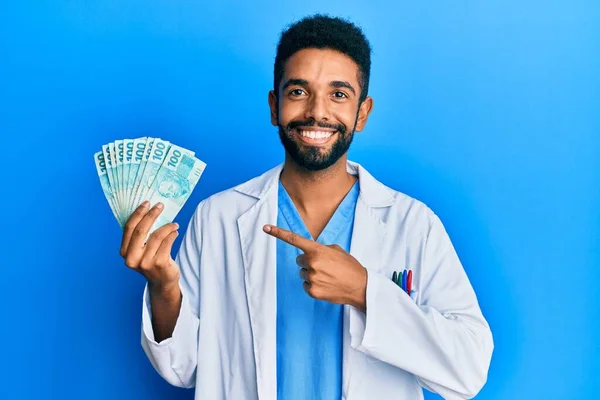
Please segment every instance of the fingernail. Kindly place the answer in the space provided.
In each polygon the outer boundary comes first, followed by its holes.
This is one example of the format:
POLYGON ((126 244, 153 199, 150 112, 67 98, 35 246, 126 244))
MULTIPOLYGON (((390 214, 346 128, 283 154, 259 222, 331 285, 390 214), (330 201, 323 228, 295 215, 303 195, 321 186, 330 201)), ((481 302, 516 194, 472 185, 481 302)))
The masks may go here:
POLYGON ((268 233, 269 232, 271 231, 271 227, 267 225, 266 224, 263 228, 264 231, 268 233))
POLYGON ((180 228, 179 227, 179 224, 175 222, 174 224, 176 229, 180 228))
POLYGON ((160 202, 156 204, 156 208, 158 209, 162 209, 164 207, 163 203, 160 202))
POLYGON ((147 208, 149 205, 150 204, 149 201, 144 201, 141 205, 142 207, 147 208))

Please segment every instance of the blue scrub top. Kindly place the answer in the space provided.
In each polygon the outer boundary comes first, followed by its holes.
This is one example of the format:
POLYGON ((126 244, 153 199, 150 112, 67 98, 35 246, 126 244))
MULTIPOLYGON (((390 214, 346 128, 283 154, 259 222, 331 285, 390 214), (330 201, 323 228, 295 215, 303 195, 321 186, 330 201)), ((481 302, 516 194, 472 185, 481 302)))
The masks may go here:
MULTIPOLYGON (((278 239, 277 246, 277 382, 278 398, 288 400, 337 400, 341 399, 342 383, 343 306, 311 298, 303 289, 303 282, 299 275, 299 267, 296 263, 296 258, 302 251, 278 239)), ((326 245, 337 244, 346 251, 350 249, 356 204, 359 192, 359 184, 358 179, 343 200, 316 241, 326 245)), ((280 181, 279 183, 277 225, 312 240, 312 238, 293 202, 280 181)))

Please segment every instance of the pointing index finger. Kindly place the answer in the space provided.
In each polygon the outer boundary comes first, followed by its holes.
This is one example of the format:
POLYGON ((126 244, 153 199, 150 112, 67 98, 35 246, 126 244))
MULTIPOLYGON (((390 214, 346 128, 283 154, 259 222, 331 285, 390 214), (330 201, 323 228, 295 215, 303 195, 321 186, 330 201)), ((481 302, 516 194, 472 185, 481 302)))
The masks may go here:
POLYGON ((316 249, 319 245, 318 243, 312 240, 307 239, 295 233, 281 228, 276 226, 270 225, 265 225, 263 228, 264 232, 285 242, 305 252, 307 252, 316 249))

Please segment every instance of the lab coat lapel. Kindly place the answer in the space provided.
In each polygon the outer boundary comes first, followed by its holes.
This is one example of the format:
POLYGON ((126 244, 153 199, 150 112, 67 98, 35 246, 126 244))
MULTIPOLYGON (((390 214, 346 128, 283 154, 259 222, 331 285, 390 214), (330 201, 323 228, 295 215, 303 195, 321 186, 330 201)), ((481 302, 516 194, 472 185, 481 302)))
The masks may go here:
POLYGON ((381 251, 380 246, 386 234, 386 224, 378 217, 377 209, 389 207, 394 203, 394 192, 376 180, 360 165, 349 161, 348 164, 348 171, 359 176, 360 193, 357 202, 355 212, 355 218, 350 249, 350 254, 354 256, 366 269, 373 271, 380 271, 383 267, 380 262, 380 257, 381 251))
MULTIPOLYGON (((350 250, 350 254, 359 261, 362 266, 371 272, 378 272, 384 267, 381 263, 381 251, 379 244, 383 242, 386 232, 385 223, 378 219, 371 208, 363 200, 360 195, 356 207, 353 231, 350 250)), ((346 306, 347 324, 347 328, 345 332, 350 334, 352 338, 361 337, 365 327, 365 314, 350 306, 346 306)), ((352 348, 357 344, 352 340, 352 348)))
POLYGON ((386 225, 375 214, 372 209, 365 201, 362 195, 359 195, 355 211, 355 218, 350 249, 350 254, 360 262, 362 266, 369 270, 378 271, 383 267, 379 262, 381 253, 380 246, 386 233, 386 225))
POLYGON ((266 224, 277 224, 277 184, 282 165, 278 166, 257 178, 237 187, 236 190, 258 198, 257 203, 237 219, 245 274, 244 276, 247 300, 252 331, 252 338, 255 358, 257 386, 259 399, 273 399, 277 397, 276 377, 276 239, 262 231, 262 227, 266 224))
MULTIPOLYGON (((360 262, 362 266, 371 272, 378 272, 383 270, 380 245, 384 240, 387 233, 386 224, 378 216, 377 209, 391 206, 394 200, 393 191, 378 182, 363 168, 357 164, 349 162, 347 167, 351 173, 357 172, 359 176, 360 194, 356 206, 354 223, 350 250, 350 254, 360 262)), ((357 339, 363 336, 366 322, 365 314, 351 306, 347 305, 344 308, 344 337, 343 382, 344 397, 349 399, 349 391, 353 369, 352 356, 350 349, 358 346, 357 339)))

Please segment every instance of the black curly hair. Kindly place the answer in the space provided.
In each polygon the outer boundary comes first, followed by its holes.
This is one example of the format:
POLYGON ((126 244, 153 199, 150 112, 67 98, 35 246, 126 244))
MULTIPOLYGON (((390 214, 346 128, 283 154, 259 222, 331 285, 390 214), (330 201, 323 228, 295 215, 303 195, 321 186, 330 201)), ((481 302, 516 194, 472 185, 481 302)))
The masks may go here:
POLYGON ((359 67, 358 81, 361 88, 359 104, 367 97, 369 83, 371 60, 371 47, 366 37, 360 28, 354 24, 341 18, 318 14, 304 18, 288 27, 281 35, 277 48, 277 52, 274 65, 274 89, 276 97, 283 76, 285 62, 296 52, 306 48, 329 49, 338 51, 350 57, 359 67))

